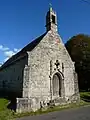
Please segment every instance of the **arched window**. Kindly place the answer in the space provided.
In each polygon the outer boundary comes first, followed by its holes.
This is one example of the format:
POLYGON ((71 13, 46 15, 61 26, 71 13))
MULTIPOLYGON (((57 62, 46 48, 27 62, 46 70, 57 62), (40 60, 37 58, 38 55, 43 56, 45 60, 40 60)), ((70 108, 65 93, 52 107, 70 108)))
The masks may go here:
POLYGON ((52 21, 55 25, 55 17, 56 16, 52 15, 52 21))
POLYGON ((56 96, 61 96, 61 78, 59 73, 55 73, 53 76, 52 83, 53 91, 53 95, 56 96))

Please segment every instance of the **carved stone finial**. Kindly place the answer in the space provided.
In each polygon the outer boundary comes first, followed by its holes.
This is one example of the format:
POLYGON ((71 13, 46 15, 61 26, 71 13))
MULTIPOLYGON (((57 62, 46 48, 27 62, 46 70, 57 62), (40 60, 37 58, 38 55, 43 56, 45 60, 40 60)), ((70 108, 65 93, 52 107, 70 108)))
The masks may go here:
POLYGON ((58 60, 56 60, 56 64, 55 62, 56 67, 57 69, 60 64, 58 60))
POLYGON ((52 5, 53 4, 49 3, 49 10, 52 11, 52 5))

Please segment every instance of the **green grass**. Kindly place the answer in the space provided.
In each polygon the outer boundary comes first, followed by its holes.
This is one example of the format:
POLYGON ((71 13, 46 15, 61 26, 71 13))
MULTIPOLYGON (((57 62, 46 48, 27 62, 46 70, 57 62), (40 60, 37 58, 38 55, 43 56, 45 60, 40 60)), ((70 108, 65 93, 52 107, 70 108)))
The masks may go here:
POLYGON ((80 95, 81 99, 87 102, 90 102, 90 92, 80 92, 80 95))
POLYGON ((90 98, 90 92, 80 92, 80 97, 89 96, 90 98))
POLYGON ((80 95, 81 99, 80 103, 75 104, 77 103, 75 103, 64 105, 52 107, 53 108, 48 108, 47 110, 43 109, 44 110, 38 110, 35 112, 31 112, 23 113, 19 114, 7 109, 7 106, 9 101, 5 99, 0 99, 0 120, 14 120, 14 118, 26 116, 30 116, 35 115, 43 114, 55 111, 58 111, 66 109, 77 108, 83 106, 90 105, 90 102, 87 102, 89 99, 90 101, 89 97, 90 99, 90 92, 81 92, 80 95))
POLYGON ((9 101, 6 99, 0 98, 0 120, 14 120, 13 111, 9 110, 8 110, 7 106, 9 101))
POLYGON ((5 99, 0 99, 0 111, 3 111, 1 110, 6 109, 7 105, 9 101, 5 99))

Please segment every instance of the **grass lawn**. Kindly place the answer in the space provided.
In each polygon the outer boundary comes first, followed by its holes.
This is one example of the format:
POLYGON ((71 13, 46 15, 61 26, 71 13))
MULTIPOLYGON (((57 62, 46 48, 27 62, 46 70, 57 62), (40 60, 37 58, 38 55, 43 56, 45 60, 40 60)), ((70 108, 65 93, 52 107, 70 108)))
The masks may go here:
POLYGON ((90 92, 80 92, 80 95, 81 99, 87 102, 90 102, 90 92))
POLYGON ((9 101, 5 99, 0 99, 0 111, 3 111, 1 110, 6 109, 6 107, 9 101))
POLYGON ((43 111, 39 110, 35 112, 31 112, 19 114, 15 113, 7 108, 8 103, 9 101, 5 99, 1 98, 0 99, 0 120, 14 120, 14 118, 19 117, 33 115, 41 114, 55 111, 61 111, 59 110, 74 108, 87 105, 90 105, 90 92, 81 92, 80 95, 81 99, 80 103, 77 104, 75 103, 70 104, 61 106, 56 106, 52 108, 48 108, 48 109, 43 111))
POLYGON ((7 99, 0 98, 0 120, 13 120, 13 112, 10 110, 8 110, 7 106, 9 102, 7 99))

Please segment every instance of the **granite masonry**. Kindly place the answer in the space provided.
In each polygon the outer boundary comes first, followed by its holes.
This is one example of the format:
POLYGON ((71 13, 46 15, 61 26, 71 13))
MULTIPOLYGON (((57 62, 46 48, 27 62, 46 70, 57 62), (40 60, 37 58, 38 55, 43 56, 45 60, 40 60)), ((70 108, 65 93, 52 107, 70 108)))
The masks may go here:
POLYGON ((55 11, 50 7, 48 13, 47 11, 46 20, 46 32, 42 35, 34 40, 26 46, 19 52, 13 56, 3 64, 0 68, 0 90, 3 91, 3 90, 8 92, 8 94, 13 94, 16 98, 16 111, 18 112, 35 111, 38 109, 50 106, 51 105, 58 105, 65 104, 73 102, 79 102, 80 99, 78 87, 78 80, 77 75, 75 71, 74 63, 71 59, 63 43, 59 34, 58 35, 57 20, 57 16, 55 11))

